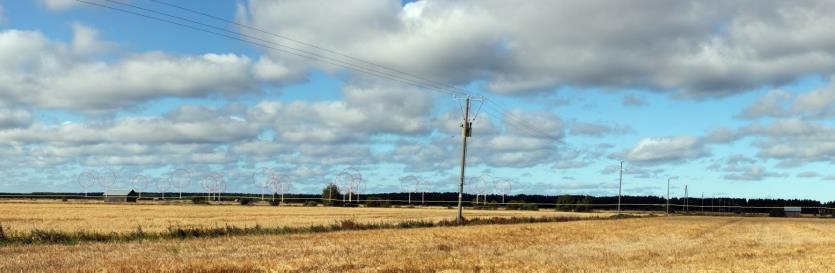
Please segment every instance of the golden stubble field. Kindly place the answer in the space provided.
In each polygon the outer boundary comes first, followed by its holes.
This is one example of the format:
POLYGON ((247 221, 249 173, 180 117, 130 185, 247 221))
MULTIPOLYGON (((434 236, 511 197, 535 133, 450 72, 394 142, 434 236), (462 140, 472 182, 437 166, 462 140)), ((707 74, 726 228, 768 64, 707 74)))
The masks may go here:
MULTIPOLYGON (((117 232, 131 232, 140 227, 147 232, 162 231, 174 226, 193 227, 210 227, 230 225, 245 227, 259 225, 263 227, 325 225, 336 223, 342 220, 351 220, 362 223, 375 223, 398 222, 405 220, 418 220, 437 221, 454 217, 455 210, 438 207, 416 208, 359 208, 242 206, 237 204, 209 205, 141 203, 137 204, 105 204, 100 202, 68 203, 50 201, 38 202, 17 202, 0 202, 0 224, 9 232, 25 232, 35 229, 65 231, 93 231, 102 233, 117 232)), ((531 217, 565 215, 585 217, 597 216, 606 217, 612 213, 587 213, 579 214, 549 211, 539 211, 467 210, 466 217, 505 217, 518 216, 531 217)))
POLYGON ((833 219, 713 217, 680 216, 510 225, 377 230, 274 236, 247 236, 120 243, 82 243, 75 245, 15 245, 0 247, 0 272, 331 272, 835 272, 835 223, 833 219))

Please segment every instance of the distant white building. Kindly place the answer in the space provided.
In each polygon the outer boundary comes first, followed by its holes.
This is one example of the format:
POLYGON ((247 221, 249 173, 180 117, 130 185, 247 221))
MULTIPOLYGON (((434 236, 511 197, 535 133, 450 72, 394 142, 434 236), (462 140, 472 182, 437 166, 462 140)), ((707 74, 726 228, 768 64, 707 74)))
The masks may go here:
POLYGON ((797 217, 801 216, 802 211, 801 207, 784 207, 784 212, 786 217, 797 217))

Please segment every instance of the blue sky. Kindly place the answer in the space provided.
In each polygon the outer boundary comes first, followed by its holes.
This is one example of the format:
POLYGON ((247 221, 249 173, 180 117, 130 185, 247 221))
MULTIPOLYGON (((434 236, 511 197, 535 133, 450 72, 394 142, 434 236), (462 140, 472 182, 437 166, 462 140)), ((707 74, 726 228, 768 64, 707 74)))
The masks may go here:
MULTIPOLYGON (((673 193, 680 196, 686 183, 692 196, 810 198, 829 201, 835 188, 833 123, 835 92, 830 79, 835 71, 835 43, 825 38, 835 34, 825 27, 831 3, 756 4, 770 9, 751 9, 751 3, 671 3, 645 6, 620 2, 538 1, 509 8, 504 1, 352 1, 336 7, 327 1, 177 1, 173 3, 329 49, 390 68, 466 90, 495 102, 481 107, 472 139, 468 177, 498 177, 514 179, 514 193, 616 195, 619 163, 625 161, 624 194, 660 195, 666 192, 666 179, 673 178, 673 193)), ((193 178, 183 191, 202 191, 201 181, 211 173, 222 173, 230 191, 258 192, 251 175, 264 166, 293 180, 292 192, 316 192, 350 166, 362 172, 365 192, 402 191, 400 179, 413 174, 428 182, 427 190, 454 191, 458 178, 460 101, 445 93, 378 77, 230 39, 74 1, 42 0, 38 1, 0 1, 0 73, 0 148, 0 192, 81 191, 77 178, 82 172, 117 173, 116 187, 131 187, 131 178, 141 174, 163 182, 174 169, 190 169, 193 178)), ((272 43, 289 44, 330 57, 328 52, 179 10, 151 1, 137 0, 124 3, 191 18, 272 43)), ((95 0, 98 4, 133 9, 115 2, 95 0)), ((100 191, 103 185, 93 185, 87 190, 100 191)))

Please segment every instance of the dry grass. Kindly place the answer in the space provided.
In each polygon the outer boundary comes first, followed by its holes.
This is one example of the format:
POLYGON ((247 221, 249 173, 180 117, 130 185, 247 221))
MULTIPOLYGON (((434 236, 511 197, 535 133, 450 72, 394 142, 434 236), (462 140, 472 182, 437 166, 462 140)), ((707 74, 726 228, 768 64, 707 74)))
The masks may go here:
MULTIPOLYGON (((257 225, 264 227, 327 225, 343 220, 352 220, 359 223, 391 223, 409 220, 437 221, 454 217, 456 211, 443 208, 411 208, 407 209, 377 208, 290 207, 252 206, 241 206, 236 204, 220 205, 190 205, 186 204, 164 205, 151 203, 139 204, 104 204, 100 202, 76 203, 66 203, 50 201, 33 203, 11 202, 0 203, 0 225, 4 226, 8 232, 26 232, 36 229, 70 232, 81 231, 104 233, 115 232, 122 233, 135 231, 139 225, 145 232, 155 232, 164 231, 173 226, 190 227, 212 227, 230 225, 241 227, 251 227, 257 225)), ((591 214, 559 213, 551 211, 479 211, 466 211, 467 217, 503 217, 578 216, 607 216, 612 215, 607 213, 591 214)))
POLYGON ((389 230, 358 231, 282 236, 252 236, 125 243, 87 243, 76 245, 40 245, 0 247, 0 272, 141 272, 154 271, 177 272, 831 272, 835 271, 835 221, 827 219, 794 219, 707 217, 657 217, 648 218, 498 226, 484 226, 389 230))

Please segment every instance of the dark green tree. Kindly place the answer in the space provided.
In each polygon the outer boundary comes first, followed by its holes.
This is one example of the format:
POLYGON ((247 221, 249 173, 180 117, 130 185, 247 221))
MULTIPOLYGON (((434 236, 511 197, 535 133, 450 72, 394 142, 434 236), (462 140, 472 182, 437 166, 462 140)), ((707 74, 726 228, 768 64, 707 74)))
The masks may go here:
POLYGON ((591 206, 592 200, 589 196, 585 196, 582 200, 578 201, 575 210, 577 212, 587 212, 591 211, 591 206))
POLYGON ((322 203, 326 206, 332 206, 338 203, 341 194, 337 185, 330 183, 323 189, 322 194, 322 203))
POLYGON ((574 206, 575 202, 573 197, 569 195, 562 195, 557 198, 556 205, 556 210, 559 211, 570 211, 574 210, 574 206))

